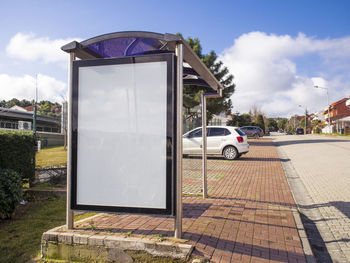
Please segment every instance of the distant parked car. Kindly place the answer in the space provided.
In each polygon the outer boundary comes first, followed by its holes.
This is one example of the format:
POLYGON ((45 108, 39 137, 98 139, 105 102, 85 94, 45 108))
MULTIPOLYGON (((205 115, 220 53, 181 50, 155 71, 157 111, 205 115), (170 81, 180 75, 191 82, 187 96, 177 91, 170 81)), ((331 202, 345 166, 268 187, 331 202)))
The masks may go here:
POLYGON ((256 138, 263 137, 264 133, 262 129, 260 127, 256 126, 242 126, 244 127, 240 127, 240 131, 241 129, 248 137, 252 137, 256 138))
MULTIPOLYGON (((207 126, 207 154, 214 156, 222 156, 228 160, 233 160, 239 158, 243 154, 249 153, 249 145, 247 141, 247 136, 239 128, 230 126, 207 126)), ((188 132, 183 135, 183 155, 200 155, 202 152, 202 128, 197 128, 188 132)))
POLYGON ((288 131, 287 130, 285 134, 288 135, 292 135, 292 133, 288 131))
POLYGON ((304 129, 302 128, 297 128, 295 131, 295 132, 297 135, 302 134, 304 134, 304 129))

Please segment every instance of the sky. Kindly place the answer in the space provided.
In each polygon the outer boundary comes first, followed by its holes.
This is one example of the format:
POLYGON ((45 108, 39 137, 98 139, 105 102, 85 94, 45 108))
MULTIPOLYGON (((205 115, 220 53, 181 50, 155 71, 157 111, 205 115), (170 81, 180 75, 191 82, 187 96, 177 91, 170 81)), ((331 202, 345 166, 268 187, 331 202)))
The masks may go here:
POLYGON ((2 2, 0 8, 1 13, 0 20, 1 29, 0 44, 0 101, 13 98, 34 100, 36 80, 38 87, 38 100, 48 100, 60 102, 67 98, 68 55, 60 50, 61 46, 74 40, 80 41, 106 33, 122 31, 148 31, 160 33, 181 33, 185 37, 198 37, 205 53, 215 51, 219 58, 234 76, 236 90, 231 98, 233 103, 233 112, 244 113, 257 106, 267 117, 288 117, 295 114, 302 115, 307 107, 309 112, 319 111, 327 106, 327 90, 312 88, 316 85, 327 88, 330 103, 341 99, 350 95, 350 1, 307 0, 281 0, 203 1, 196 0, 158 1, 154 0, 142 1, 87 1, 12 0, 2 2))

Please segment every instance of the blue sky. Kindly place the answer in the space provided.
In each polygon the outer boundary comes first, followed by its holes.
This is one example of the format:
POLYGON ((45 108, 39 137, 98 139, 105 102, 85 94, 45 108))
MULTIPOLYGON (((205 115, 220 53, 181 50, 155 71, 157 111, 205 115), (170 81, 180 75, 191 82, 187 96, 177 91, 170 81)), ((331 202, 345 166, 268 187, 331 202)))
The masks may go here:
POLYGON ((323 91, 312 89, 313 84, 329 86, 331 100, 337 100, 350 95, 350 77, 346 75, 350 68, 350 20, 349 15, 350 1, 201 1, 36 1, 7 1, 2 3, 0 21, 1 28, 0 47, 0 99, 8 99, 14 97, 32 99, 35 74, 39 74, 39 99, 50 99, 59 101, 66 91, 67 73, 67 61, 58 46, 73 39, 85 39, 105 33, 130 30, 140 30, 164 33, 175 33, 180 32, 186 37, 199 37, 205 53, 214 50, 229 68, 235 79, 237 90, 232 98, 235 111, 246 112, 254 105, 270 116, 301 114, 301 110, 296 105, 305 105, 313 111, 326 107, 326 98, 323 91))

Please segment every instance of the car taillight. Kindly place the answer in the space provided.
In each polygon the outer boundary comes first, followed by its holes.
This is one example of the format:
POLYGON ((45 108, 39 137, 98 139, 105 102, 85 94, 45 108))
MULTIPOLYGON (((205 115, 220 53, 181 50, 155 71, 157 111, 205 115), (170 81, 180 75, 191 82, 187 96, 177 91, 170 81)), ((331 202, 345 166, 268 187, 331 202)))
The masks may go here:
POLYGON ((237 140, 240 144, 241 143, 243 142, 243 137, 239 136, 238 135, 237 140))

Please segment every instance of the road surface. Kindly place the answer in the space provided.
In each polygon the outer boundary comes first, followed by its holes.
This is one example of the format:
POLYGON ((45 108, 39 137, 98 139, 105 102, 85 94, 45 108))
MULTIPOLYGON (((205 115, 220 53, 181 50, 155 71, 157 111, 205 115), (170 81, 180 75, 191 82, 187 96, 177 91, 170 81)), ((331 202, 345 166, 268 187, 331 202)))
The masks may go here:
POLYGON ((280 135, 276 134, 272 136, 279 151, 280 157, 283 162, 292 191, 300 210, 304 225, 314 254, 318 262, 350 262, 350 140, 346 139, 314 135, 280 135))

